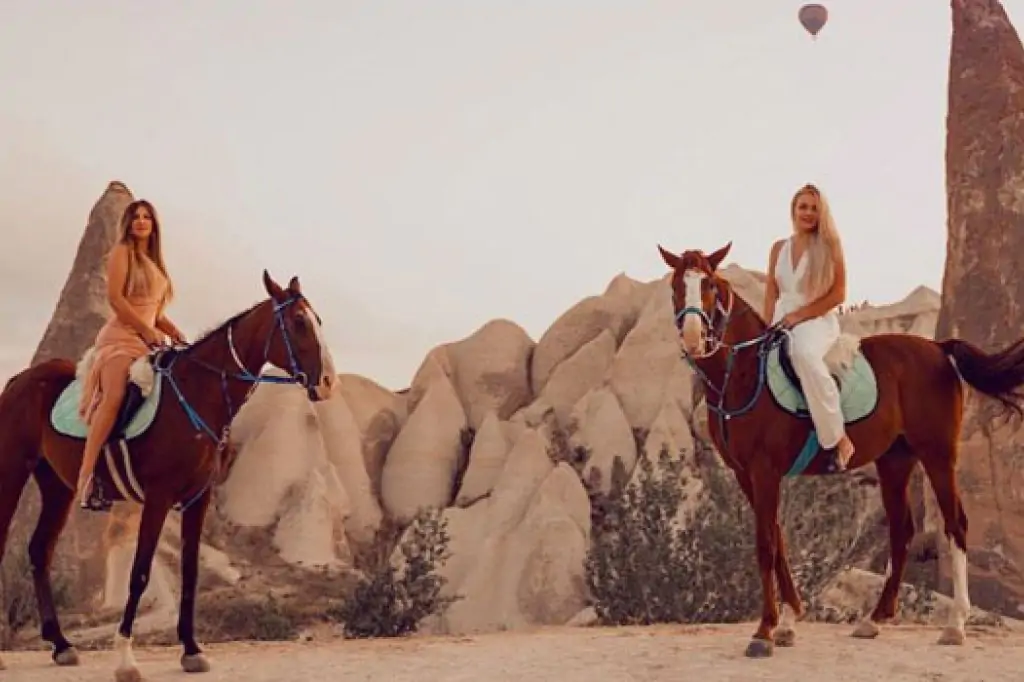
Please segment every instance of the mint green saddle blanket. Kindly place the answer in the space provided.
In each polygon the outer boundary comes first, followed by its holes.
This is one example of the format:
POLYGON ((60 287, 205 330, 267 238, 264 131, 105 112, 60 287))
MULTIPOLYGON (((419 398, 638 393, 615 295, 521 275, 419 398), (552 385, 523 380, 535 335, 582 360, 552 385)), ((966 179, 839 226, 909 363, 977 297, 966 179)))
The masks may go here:
MULTIPOLYGON (((153 390, 143 398, 139 386, 130 381, 110 438, 120 438, 130 440, 143 434, 151 425, 155 418, 160 401, 162 383, 160 373, 154 372, 153 390)), ((51 411, 50 418, 53 428, 60 434, 74 438, 85 439, 88 433, 88 427, 80 418, 78 410, 83 388, 83 381, 77 377, 60 395, 51 411)))
MULTIPOLYGON (((878 400, 878 389, 877 378, 873 369, 862 353, 858 350, 850 367, 837 378, 840 391, 840 404, 845 423, 850 424, 861 420, 871 415, 876 407, 878 400)), ((795 376, 788 358, 788 351, 783 349, 784 343, 773 347, 766 359, 766 382, 770 393, 776 404, 787 413, 803 418, 810 418, 806 399, 802 391, 794 382, 795 376)))

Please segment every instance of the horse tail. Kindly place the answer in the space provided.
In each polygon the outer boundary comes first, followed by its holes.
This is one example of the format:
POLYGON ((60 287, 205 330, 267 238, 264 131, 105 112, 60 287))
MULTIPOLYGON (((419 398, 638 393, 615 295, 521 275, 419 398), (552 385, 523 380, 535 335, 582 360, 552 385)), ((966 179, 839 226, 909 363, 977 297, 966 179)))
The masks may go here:
POLYGON ((1024 337, 998 352, 988 353, 967 341, 953 338, 941 341, 937 343, 945 354, 953 359, 961 377, 973 388, 983 394, 999 401, 1007 412, 1014 412, 1019 417, 1024 417, 1024 358, 1024 337))

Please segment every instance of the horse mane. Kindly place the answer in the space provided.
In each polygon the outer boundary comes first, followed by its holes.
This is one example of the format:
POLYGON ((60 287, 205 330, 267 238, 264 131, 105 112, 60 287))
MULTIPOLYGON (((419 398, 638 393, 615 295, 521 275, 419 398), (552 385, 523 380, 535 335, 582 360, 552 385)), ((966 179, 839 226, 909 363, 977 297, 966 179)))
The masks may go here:
POLYGON ((237 321, 253 312, 256 308, 266 302, 266 298, 253 304, 249 307, 233 315, 214 327, 210 328, 198 335, 195 341, 190 344, 188 350, 196 349, 237 321))

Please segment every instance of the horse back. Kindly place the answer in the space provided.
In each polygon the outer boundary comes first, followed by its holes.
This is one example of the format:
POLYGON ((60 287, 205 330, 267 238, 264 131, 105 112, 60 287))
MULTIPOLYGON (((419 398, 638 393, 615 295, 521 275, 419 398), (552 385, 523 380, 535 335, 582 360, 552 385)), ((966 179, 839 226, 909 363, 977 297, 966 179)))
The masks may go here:
POLYGON ((876 373, 880 394, 880 407, 898 408, 904 428, 916 426, 925 429, 928 424, 951 420, 957 424, 962 406, 964 389, 956 369, 937 342, 929 338, 903 333, 884 333, 861 338, 861 350, 876 373))
POLYGON ((22 431, 27 427, 32 427, 38 435, 38 429, 47 423, 48 415, 50 410, 63 390, 75 379, 76 368, 74 362, 61 358, 54 358, 23 370, 9 379, 0 395, 0 433, 22 431))
POLYGON ((895 332, 870 335, 860 338, 860 348, 876 373, 913 377, 926 380, 938 378, 943 381, 956 378, 956 371, 947 356, 937 342, 928 338, 912 334, 895 332))

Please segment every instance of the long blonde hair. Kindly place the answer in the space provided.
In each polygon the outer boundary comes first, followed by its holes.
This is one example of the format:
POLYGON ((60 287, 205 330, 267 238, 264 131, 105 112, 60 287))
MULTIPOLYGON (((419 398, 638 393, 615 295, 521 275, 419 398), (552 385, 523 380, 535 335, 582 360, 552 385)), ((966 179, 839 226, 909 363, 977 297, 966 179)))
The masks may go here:
POLYGON ((173 297, 173 286, 167 270, 162 251, 160 222, 155 209, 151 203, 143 198, 129 203, 122 215, 119 243, 126 245, 128 254, 128 270, 123 292, 124 296, 144 294, 150 291, 151 283, 151 268, 143 258, 147 257, 166 279, 167 287, 160 306, 161 312, 173 297), (152 231, 144 247, 140 247, 139 242, 131 235, 131 228, 136 212, 139 207, 145 208, 149 211, 152 222, 152 231))
POLYGON ((818 200, 818 221, 817 228, 811 236, 806 252, 807 266, 802 284, 803 290, 808 299, 813 301, 825 294, 833 284, 835 276, 835 267, 832 254, 837 253, 839 258, 844 258, 840 238, 828 203, 822 192, 814 184, 806 184, 794 193, 791 201, 790 212, 794 233, 798 231, 795 213, 796 206, 800 196, 806 194, 812 194, 818 200))

